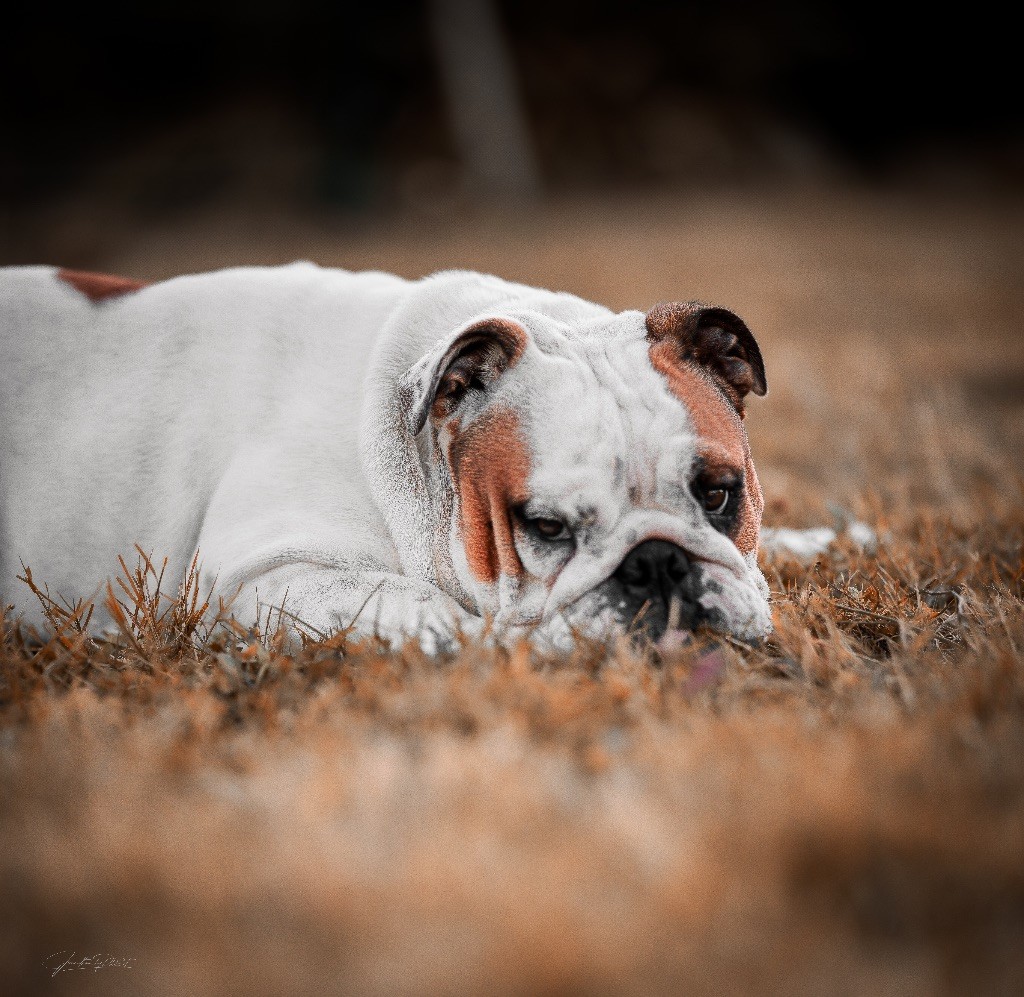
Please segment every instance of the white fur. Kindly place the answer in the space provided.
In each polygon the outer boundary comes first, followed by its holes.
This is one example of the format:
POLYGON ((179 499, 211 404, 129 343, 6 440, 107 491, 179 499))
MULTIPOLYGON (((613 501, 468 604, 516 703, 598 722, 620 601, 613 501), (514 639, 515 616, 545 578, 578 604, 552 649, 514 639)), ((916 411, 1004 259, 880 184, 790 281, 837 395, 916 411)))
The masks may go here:
POLYGON ((614 314, 595 304, 473 273, 449 272, 412 283, 384 273, 352 273, 300 263, 278 268, 243 268, 179 278, 94 303, 45 266, 0 271, 0 598, 31 615, 38 610, 27 588, 14 580, 23 563, 64 598, 93 597, 135 544, 169 560, 169 577, 179 581, 198 548, 205 584, 232 598, 237 617, 253 623, 271 606, 323 634, 350 623, 396 642, 411 634, 436 647, 456 631, 480 633, 489 614, 506 629, 543 621, 557 644, 572 626, 607 618, 589 597, 635 543, 653 531, 685 546, 708 564, 717 589, 706 596, 742 635, 755 637, 770 628, 764 581, 755 564, 703 521, 675 483, 690 467, 696 442, 691 424, 647 360, 641 312, 614 314), (472 579, 453 527, 457 515, 427 434, 413 435, 405 415, 431 361, 459 331, 478 319, 496 316, 519 322, 530 334, 530 357, 499 388, 497 402, 515 406, 535 447, 531 487, 552 501, 594 507, 597 521, 551 589, 489 588, 472 579), (625 499, 627 482, 643 500, 625 499))

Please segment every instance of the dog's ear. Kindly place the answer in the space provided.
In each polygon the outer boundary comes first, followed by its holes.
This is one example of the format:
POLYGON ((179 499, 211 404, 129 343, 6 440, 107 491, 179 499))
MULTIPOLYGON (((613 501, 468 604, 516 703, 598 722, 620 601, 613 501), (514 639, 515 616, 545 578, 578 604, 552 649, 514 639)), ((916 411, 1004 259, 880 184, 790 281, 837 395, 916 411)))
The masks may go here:
POLYGON ((665 343, 676 363, 693 362, 707 369, 717 379, 738 409, 742 410, 742 400, 749 392, 762 396, 768 392, 762 356, 754 337, 741 319, 729 310, 696 302, 660 303, 649 310, 645 320, 648 338, 653 343, 665 343))
POLYGON ((407 425, 412 435, 418 435, 424 427, 429 415, 441 418, 453 413, 470 389, 485 389, 518 361, 526 347, 528 335, 522 326, 508 319, 490 318, 476 322, 444 339, 404 375, 399 384, 399 394, 405 407, 407 425))

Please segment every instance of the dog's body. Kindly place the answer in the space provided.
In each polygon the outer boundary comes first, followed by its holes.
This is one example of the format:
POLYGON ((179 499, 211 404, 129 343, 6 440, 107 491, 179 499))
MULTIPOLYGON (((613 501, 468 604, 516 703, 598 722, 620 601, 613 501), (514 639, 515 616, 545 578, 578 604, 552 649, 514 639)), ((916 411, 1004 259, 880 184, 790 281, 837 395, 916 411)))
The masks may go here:
POLYGON ((384 273, 352 273, 302 264, 188 276, 149 286, 38 267, 0 272, 0 599, 32 612, 32 593, 14 580, 24 564, 65 598, 91 597, 134 544, 169 560, 170 577, 180 579, 198 549, 205 574, 245 623, 274 606, 320 634, 351 624, 395 642, 407 636, 477 631, 491 617, 499 632, 540 623, 556 642, 573 627, 598 634, 620 632, 639 616, 655 636, 703 623, 751 639, 771 628, 766 586, 755 561, 762 501, 742 422, 743 396, 766 389, 760 354, 743 322, 724 310, 688 304, 617 314, 593 303, 472 273, 450 272, 412 283, 384 273))

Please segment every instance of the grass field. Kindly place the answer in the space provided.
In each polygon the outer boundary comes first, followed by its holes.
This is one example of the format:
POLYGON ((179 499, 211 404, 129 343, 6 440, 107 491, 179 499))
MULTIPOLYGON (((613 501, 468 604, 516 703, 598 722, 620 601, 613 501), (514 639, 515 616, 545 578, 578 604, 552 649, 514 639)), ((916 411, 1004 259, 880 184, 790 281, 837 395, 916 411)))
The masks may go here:
POLYGON ((52 262, 153 278, 240 262, 311 258, 326 265, 385 268, 409 275, 460 265, 576 292, 615 307, 646 307, 661 299, 702 298, 736 309, 760 338, 771 391, 747 416, 771 525, 811 526, 853 514, 878 531, 877 551, 841 544, 813 564, 765 563, 775 598, 776 634, 759 650, 705 643, 658 668, 624 648, 587 647, 561 660, 471 648, 442 661, 335 641, 287 655, 272 641, 241 640, 188 606, 138 591, 139 615, 117 643, 94 643, 69 624, 40 649, 8 617, 0 630, 0 971, 5 992, 165 994, 344 993, 1024 993, 1024 484, 1023 205, 863 194, 558 203, 542 214, 369 225, 357 232, 290 218, 256 222, 239 212, 97 237, 72 215, 48 234, 52 262), (59 951, 132 960, 131 967, 51 973, 59 951))

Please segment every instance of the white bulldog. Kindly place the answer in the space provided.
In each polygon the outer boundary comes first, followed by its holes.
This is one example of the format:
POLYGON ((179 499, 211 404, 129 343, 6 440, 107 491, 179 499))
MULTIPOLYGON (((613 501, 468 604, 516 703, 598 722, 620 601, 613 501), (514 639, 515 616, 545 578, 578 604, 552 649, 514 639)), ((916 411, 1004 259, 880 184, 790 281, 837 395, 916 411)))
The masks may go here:
POLYGON ((66 599, 90 598, 134 544, 169 560, 170 577, 180 580, 198 550, 205 582, 227 598, 244 624, 283 607, 285 623, 314 635, 350 626, 395 643, 416 636, 430 646, 460 633, 518 634, 523 627, 560 645, 574 631, 604 637, 632 630, 666 642, 701 624, 748 640, 771 630, 768 588, 755 560, 763 502, 743 423, 744 397, 768 390, 760 350, 744 323, 729 311, 688 301, 618 314, 584 300, 469 272, 445 272, 414 282, 378 272, 353 273, 300 263, 278 268, 239 268, 145 285, 122 279, 35 266, 0 271, 0 598, 28 614, 39 611, 28 588, 15 580, 24 565, 66 599))

